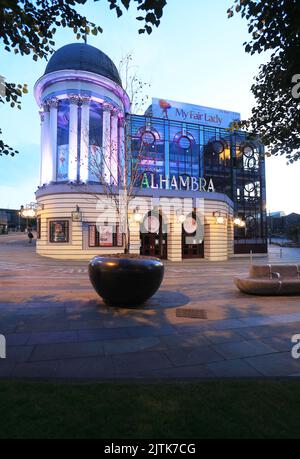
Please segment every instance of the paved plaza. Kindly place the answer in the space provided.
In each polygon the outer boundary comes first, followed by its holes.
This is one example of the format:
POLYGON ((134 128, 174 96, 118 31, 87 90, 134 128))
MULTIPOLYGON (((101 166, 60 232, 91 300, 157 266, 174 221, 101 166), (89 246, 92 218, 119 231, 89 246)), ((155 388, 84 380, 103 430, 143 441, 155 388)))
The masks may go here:
MULTIPOLYGON (((0 331, 7 339, 7 359, 0 359, 0 377, 29 378, 97 379, 134 378, 187 378, 300 376, 300 361, 291 357, 291 336, 300 333, 300 297, 263 297, 242 295, 233 285, 233 276, 248 272, 249 258, 238 258, 225 262, 213 263, 200 260, 189 260, 178 263, 165 262, 166 272, 162 286, 158 293, 142 307, 130 309, 111 308, 104 305, 91 286, 87 272, 87 262, 59 261, 36 256, 34 244, 29 245, 24 234, 0 235, 0 331), (182 317, 184 309, 191 313, 202 318, 182 317)), ((275 246, 270 248, 269 261, 300 263, 300 249, 284 249, 280 258, 280 248, 275 246)), ((268 258, 257 258, 258 263, 266 262, 268 258)))

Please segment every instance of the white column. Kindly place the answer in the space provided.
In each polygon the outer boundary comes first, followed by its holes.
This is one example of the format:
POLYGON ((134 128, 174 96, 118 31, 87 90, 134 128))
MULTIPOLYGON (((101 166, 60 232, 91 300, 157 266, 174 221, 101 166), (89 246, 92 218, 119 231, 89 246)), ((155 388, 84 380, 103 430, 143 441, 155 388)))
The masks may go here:
POLYGON ((56 99, 50 99, 48 102, 50 109, 50 130, 49 128, 50 134, 51 151, 52 155, 52 174, 51 181, 56 181, 57 173, 57 118, 58 104, 58 100, 56 99))
POLYGON ((117 110, 112 110, 111 117, 111 152, 110 156, 111 160, 111 184, 116 185, 118 185, 119 162, 118 153, 118 114, 117 110))
POLYGON ((80 157, 80 180, 83 182, 87 182, 89 177, 89 104, 90 100, 87 96, 82 98, 81 119, 81 134, 80 157))
POLYGON ((125 143, 126 139, 125 138, 125 122, 124 118, 119 118, 119 162, 120 160, 119 167, 119 171, 121 183, 124 186, 126 178, 126 167, 125 160, 126 162, 125 154, 126 150, 124 149, 126 148, 125 143))
POLYGON ((79 97, 75 95, 71 95, 69 98, 70 104, 69 130, 69 158, 68 173, 68 177, 69 181, 77 181, 78 155, 78 111, 79 97))
POLYGON ((43 106, 43 111, 40 112, 41 120, 41 158, 40 181, 40 186, 50 183, 52 179, 52 154, 50 138, 50 118, 49 107, 46 103, 43 106))
POLYGON ((106 183, 110 183, 110 174, 111 164, 110 159, 111 137, 111 130, 110 126, 111 118, 111 107, 107 104, 103 104, 103 136, 102 145, 103 167, 103 177, 106 183))

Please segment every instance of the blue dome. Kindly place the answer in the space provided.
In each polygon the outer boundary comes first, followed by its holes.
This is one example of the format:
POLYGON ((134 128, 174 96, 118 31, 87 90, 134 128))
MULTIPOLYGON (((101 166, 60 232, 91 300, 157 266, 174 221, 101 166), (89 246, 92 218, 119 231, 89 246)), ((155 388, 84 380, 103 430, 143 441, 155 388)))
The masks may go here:
POLYGON ((88 71, 105 77, 121 86, 122 85, 119 73, 113 61, 104 53, 98 49, 90 45, 83 43, 72 43, 64 46, 56 51, 51 57, 46 67, 45 74, 61 70, 77 70, 88 71))

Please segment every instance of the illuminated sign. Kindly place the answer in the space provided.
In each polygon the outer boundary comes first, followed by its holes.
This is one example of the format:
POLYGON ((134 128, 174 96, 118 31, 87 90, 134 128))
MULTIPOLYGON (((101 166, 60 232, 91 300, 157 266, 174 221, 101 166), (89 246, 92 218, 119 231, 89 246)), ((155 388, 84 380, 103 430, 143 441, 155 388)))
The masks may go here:
POLYGON ((152 116, 155 117, 174 120, 183 122, 192 123, 223 128, 228 128, 233 121, 240 120, 240 113, 224 110, 195 105, 161 99, 153 98, 152 101, 152 116))
POLYGON ((212 179, 207 180, 203 177, 185 176, 165 176, 161 174, 157 176, 154 174, 144 173, 141 184, 141 188, 162 189, 171 190, 175 190, 194 191, 215 192, 215 188, 212 179))

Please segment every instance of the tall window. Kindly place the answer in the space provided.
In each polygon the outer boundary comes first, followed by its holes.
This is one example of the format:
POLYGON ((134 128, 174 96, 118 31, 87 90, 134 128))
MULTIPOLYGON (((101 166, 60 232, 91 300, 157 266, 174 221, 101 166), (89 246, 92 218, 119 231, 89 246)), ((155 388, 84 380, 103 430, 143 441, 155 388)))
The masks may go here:
POLYGON ((101 159, 102 157, 101 150, 102 146, 103 124, 103 111, 99 103, 91 101, 90 105, 89 134, 89 180, 99 182, 100 180, 102 168, 102 163, 101 159))
POLYGON ((197 153, 197 149, 194 137, 188 131, 187 133, 185 129, 181 131, 176 133, 173 140, 170 144, 170 175, 181 176, 195 176, 199 175, 199 156, 197 153))
POLYGON ((57 181, 64 181, 68 180, 68 173, 69 151, 69 114, 70 112, 68 99, 64 99, 59 101, 58 110, 57 138, 57 181))
POLYGON ((139 162, 138 167, 138 175, 137 187, 139 184, 142 176, 145 172, 149 177, 151 173, 158 179, 159 176, 165 174, 165 154, 164 139, 162 133, 157 130, 153 125, 147 122, 147 125, 141 127, 133 138, 131 147, 133 152, 132 168, 136 169, 136 163, 137 157, 139 162))

